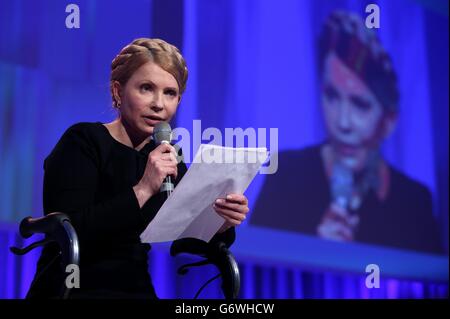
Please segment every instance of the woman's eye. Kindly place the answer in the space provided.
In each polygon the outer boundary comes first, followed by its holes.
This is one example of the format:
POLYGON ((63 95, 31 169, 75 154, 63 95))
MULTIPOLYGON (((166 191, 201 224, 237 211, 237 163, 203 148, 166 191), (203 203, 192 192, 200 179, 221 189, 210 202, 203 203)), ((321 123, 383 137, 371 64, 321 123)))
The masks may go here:
POLYGON ((178 93, 174 90, 167 90, 165 93, 171 96, 176 96, 177 94, 178 93))
POLYGON ((324 93, 327 99, 331 101, 336 100, 339 96, 338 92, 332 87, 331 86, 327 86, 324 90, 324 93))
POLYGON ((351 98, 352 102, 356 107, 358 109, 365 112, 370 110, 372 106, 371 102, 363 98, 355 96, 351 98))
POLYGON ((141 91, 150 91, 152 89, 151 85, 147 84, 143 84, 142 86, 141 84, 141 91))

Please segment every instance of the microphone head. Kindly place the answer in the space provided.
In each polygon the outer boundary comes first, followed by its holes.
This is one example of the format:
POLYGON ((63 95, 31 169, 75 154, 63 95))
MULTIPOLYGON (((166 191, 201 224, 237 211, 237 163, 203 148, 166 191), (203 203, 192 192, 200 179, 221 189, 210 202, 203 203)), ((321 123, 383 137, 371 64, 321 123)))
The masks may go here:
POLYGON ((334 164, 331 180, 331 193, 333 201, 346 208, 349 204, 353 192, 354 182, 353 174, 351 170, 339 164, 334 164))
POLYGON ((155 126, 153 130, 153 138, 156 144, 158 145, 162 143, 170 143, 172 139, 172 130, 170 124, 166 122, 160 122, 155 125, 155 126))

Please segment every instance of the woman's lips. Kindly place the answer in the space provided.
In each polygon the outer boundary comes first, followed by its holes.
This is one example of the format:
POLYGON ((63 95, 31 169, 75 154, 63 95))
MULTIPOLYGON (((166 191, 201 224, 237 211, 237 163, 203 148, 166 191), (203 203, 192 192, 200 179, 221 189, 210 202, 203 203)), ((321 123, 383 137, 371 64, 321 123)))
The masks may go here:
POLYGON ((144 117, 145 122, 149 125, 152 126, 153 126, 162 121, 164 121, 160 118, 152 117, 144 117))

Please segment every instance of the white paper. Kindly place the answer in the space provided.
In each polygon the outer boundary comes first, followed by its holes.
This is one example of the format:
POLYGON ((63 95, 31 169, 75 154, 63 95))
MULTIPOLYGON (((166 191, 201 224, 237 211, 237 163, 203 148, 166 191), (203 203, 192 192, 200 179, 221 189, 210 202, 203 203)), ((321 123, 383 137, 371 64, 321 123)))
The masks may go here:
POLYGON ((164 242, 188 237, 200 239, 208 242, 222 226, 225 220, 216 213, 212 206, 216 198, 223 198, 230 193, 243 193, 255 176, 261 166, 267 160, 267 148, 232 148, 206 144, 202 144, 188 170, 173 192, 160 209, 157 214, 140 236, 141 242, 146 243, 164 242))

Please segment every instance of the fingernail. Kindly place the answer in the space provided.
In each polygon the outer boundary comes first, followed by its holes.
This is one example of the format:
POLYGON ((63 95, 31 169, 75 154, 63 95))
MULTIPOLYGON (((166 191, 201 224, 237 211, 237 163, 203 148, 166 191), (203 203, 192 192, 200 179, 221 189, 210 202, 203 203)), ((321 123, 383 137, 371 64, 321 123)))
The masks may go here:
POLYGON ((230 195, 227 195, 226 198, 230 200, 234 198, 230 195))
POLYGON ((219 204, 224 202, 224 200, 222 199, 218 199, 217 198, 216 203, 220 203, 219 204))

